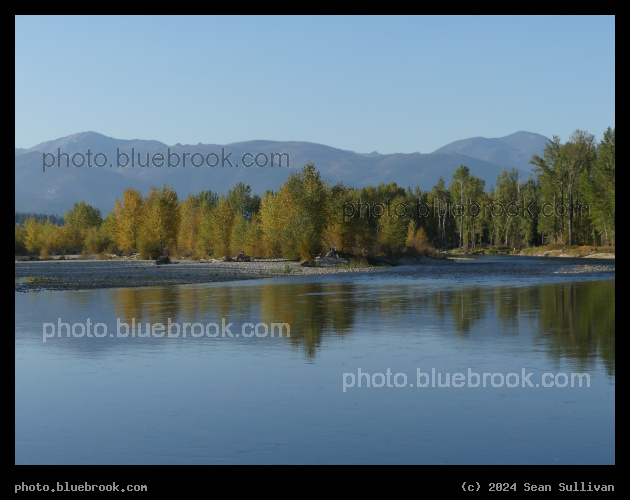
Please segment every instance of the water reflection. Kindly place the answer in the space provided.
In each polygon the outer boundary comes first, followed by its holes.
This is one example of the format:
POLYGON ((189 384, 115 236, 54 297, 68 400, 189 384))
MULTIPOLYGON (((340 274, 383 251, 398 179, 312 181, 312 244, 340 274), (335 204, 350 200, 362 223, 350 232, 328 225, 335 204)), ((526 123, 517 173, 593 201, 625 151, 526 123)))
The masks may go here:
POLYGON ((16 293, 16 463, 463 463, 490 464, 614 463, 615 280, 516 285, 421 280, 383 274, 377 278, 357 276, 262 280, 235 283, 59 292, 16 293), (389 368, 415 379, 416 369, 450 372, 519 372, 521 367, 534 374, 533 383, 544 372, 590 371, 590 388, 472 388, 364 387, 342 392, 345 373, 382 372, 389 368), (112 332, 118 322, 149 324, 183 322, 290 323, 290 338, 152 337, 51 338, 42 343, 42 322, 56 322, 58 317, 65 322, 104 322, 112 332))
MULTIPOLYGON (((183 322, 220 323, 222 318, 235 323, 288 323, 292 329, 290 337, 281 339, 310 360, 314 360, 327 339, 337 339, 358 333, 357 319, 363 324, 421 325, 432 319, 440 324, 443 330, 442 335, 468 339, 490 320, 494 326, 490 333, 497 339, 521 335, 525 330, 534 332, 533 343, 555 360, 572 359, 580 369, 589 370, 597 360, 602 361, 609 375, 615 375, 615 280, 558 283, 535 286, 477 286, 427 287, 421 284, 388 282, 375 286, 352 280, 334 282, 324 281, 281 282, 266 280, 250 284, 225 284, 113 289, 85 293, 67 292, 67 311, 96 307, 111 321, 112 312, 122 322, 165 323, 169 320, 183 322)), ((103 348, 113 348, 114 344, 106 339, 99 339, 103 348)), ((66 342, 67 346, 80 347, 78 342, 66 342)), ((131 348, 139 343, 128 342, 124 348, 131 348)))
POLYGON ((545 345, 546 350, 553 358, 558 360, 562 357, 578 360, 582 370, 590 369, 596 359, 601 358, 608 374, 612 376, 615 372, 615 294, 614 281, 592 282, 559 284, 553 287, 540 287, 540 297, 541 311, 539 316, 540 332, 539 340, 545 345))
POLYGON ((292 284, 278 284, 266 281, 252 286, 236 286, 232 285, 212 286, 157 287, 117 289, 110 291, 110 297, 113 302, 116 316, 125 322, 145 322, 166 324, 168 320, 195 321, 203 323, 220 322, 222 318, 243 323, 285 323, 291 326, 291 335, 285 339, 296 348, 301 349, 306 357, 313 359, 325 336, 330 335, 341 337, 349 333, 353 328, 356 305, 353 295, 354 285, 348 282, 332 283, 319 283, 307 282, 292 284))

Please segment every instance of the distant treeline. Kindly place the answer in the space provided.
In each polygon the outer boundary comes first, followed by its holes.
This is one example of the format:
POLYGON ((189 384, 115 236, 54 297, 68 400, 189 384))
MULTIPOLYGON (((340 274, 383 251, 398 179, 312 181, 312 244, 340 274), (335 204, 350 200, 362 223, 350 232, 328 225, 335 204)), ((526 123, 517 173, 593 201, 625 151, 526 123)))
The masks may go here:
POLYGON ((20 212, 15 212, 15 224, 18 225, 23 226, 26 220, 31 218, 37 221, 44 221, 49 220, 52 224, 60 226, 64 225, 64 218, 56 215, 51 215, 38 213, 20 212))
POLYGON ((615 245, 615 131, 608 128, 599 144, 592 134, 577 130, 564 145, 556 136, 547 144, 542 156, 532 156, 535 175, 521 181, 517 169, 503 170, 494 186, 487 190, 484 181, 475 176, 462 164, 451 177, 449 186, 442 178, 431 190, 404 188, 394 183, 359 189, 322 180, 315 166, 309 163, 289 177, 276 192, 266 191, 262 198, 241 182, 223 196, 206 189, 181 201, 171 186, 153 187, 147 196, 132 188, 125 190, 112 211, 104 218, 99 210, 82 201, 66 212, 65 225, 61 226, 48 219, 27 218, 22 227, 16 223, 15 243, 16 254, 111 253, 124 254, 139 253, 143 259, 166 255, 198 258, 232 256, 242 251, 253 256, 311 260, 316 255, 334 246, 339 251, 362 257, 373 255, 393 256, 427 254, 435 249, 462 248, 469 250, 484 246, 521 248, 550 243, 569 245, 615 245))

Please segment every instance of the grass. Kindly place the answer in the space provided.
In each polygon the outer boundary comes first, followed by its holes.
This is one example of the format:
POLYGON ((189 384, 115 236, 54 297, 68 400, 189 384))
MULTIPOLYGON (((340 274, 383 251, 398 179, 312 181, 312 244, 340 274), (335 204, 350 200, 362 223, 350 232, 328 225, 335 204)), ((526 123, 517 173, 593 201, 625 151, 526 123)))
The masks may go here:
POLYGON ((52 280, 52 278, 50 277, 27 277, 25 278, 26 282, 30 283, 42 281, 52 280))
MULTIPOLYGON (((272 269, 269 271, 273 274, 290 274, 292 271, 290 264, 286 264, 284 268, 280 269, 280 268, 276 269, 272 269)), ((260 273, 265 274, 265 270, 261 270, 260 273)))
POLYGON ((596 253, 610 253, 615 254, 615 247, 613 246, 602 246, 596 248, 596 253))
POLYGON ((339 267, 350 269, 357 269, 374 267, 376 267, 371 265, 365 260, 351 260, 349 263, 345 263, 340 265, 339 267))
MULTIPOLYGON (((615 246, 609 246, 579 245, 549 244, 537 247, 530 247, 520 250, 520 255, 534 255, 546 253, 569 255, 578 257, 590 255, 594 253, 615 253, 615 246)), ((486 253, 490 253, 487 250, 486 253)))

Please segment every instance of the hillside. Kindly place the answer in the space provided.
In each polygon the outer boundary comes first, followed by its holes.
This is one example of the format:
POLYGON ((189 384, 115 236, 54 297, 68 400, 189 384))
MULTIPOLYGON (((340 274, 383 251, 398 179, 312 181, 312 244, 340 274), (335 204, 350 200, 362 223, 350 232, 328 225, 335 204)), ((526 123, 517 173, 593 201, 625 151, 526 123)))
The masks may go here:
POLYGON ((262 195, 265 191, 278 189, 291 173, 298 170, 309 161, 314 163, 324 178, 334 184, 340 182, 355 188, 394 182, 403 187, 418 186, 423 190, 431 190, 441 176, 449 185, 453 171, 461 164, 468 166, 472 174, 485 180, 487 186, 494 184, 503 167, 517 167, 525 180, 532 170, 526 164, 532 154, 541 154, 546 138, 522 131, 500 139, 473 138, 451 143, 429 154, 364 154, 309 142, 256 140, 227 144, 168 145, 154 140, 127 140, 112 138, 93 132, 82 132, 15 151, 15 211, 63 215, 77 201, 84 200, 106 213, 113 209, 115 199, 120 198, 125 188, 132 186, 147 194, 151 186, 172 185, 181 199, 205 189, 223 194, 240 182, 250 185, 253 192, 262 195), (179 163, 177 167, 167 167, 168 154, 179 163), (140 167, 136 162, 146 163, 148 157, 156 166, 140 167), (87 166, 88 152, 92 167, 87 166), (127 167, 117 166, 123 164, 129 159, 127 167), (133 150, 134 166, 130 165, 133 150), (160 157, 165 161, 158 167, 160 157))

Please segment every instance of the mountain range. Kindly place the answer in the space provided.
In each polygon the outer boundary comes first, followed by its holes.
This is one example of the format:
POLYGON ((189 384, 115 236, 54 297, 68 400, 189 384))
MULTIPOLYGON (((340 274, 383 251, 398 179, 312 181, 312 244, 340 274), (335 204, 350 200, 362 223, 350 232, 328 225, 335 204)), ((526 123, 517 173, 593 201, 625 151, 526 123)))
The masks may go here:
POLYGON ((104 216, 113 209, 115 198, 121 199, 123 191, 130 186, 147 195, 153 185, 160 187, 165 183, 173 187, 180 199, 207 189, 223 194, 240 182, 251 186, 253 192, 262 196, 266 190, 277 190, 292 172, 297 172, 309 161, 315 164, 323 179, 357 188, 395 182, 400 186, 431 190, 441 176, 449 186, 452 174, 459 165, 468 165, 472 174, 485 180, 487 187, 494 185, 502 169, 517 168, 523 181, 533 173, 529 161, 533 154, 541 155, 549 139, 539 134, 521 131, 501 138, 476 137, 452 142, 430 153, 393 154, 359 153, 310 142, 257 140, 227 144, 168 145, 156 140, 126 140, 113 138, 94 132, 84 132, 41 143, 30 148, 15 148, 15 212, 32 212, 61 215, 76 202, 83 200, 101 210, 104 216), (177 167, 168 167, 168 154, 172 164, 179 163, 177 167), (148 162, 148 168, 138 165, 148 162))

